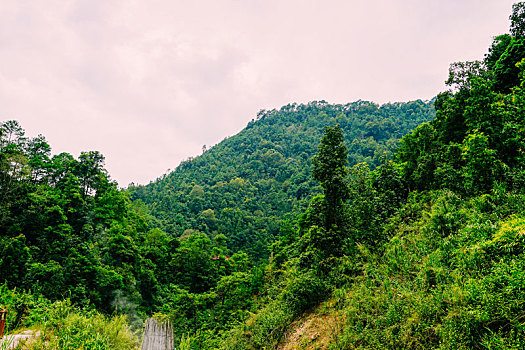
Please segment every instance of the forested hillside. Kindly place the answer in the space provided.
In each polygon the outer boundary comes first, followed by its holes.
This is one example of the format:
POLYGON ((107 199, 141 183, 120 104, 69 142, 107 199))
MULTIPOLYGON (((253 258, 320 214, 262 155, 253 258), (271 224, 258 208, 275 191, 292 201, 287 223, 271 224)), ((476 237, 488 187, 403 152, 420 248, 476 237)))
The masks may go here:
POLYGON ((39 308, 67 297, 75 305, 109 314, 116 312, 127 315, 134 327, 140 327, 141 319, 156 312, 177 320, 176 335, 191 334, 199 329, 227 329, 232 322, 242 320, 246 312, 258 303, 253 298, 263 286, 265 260, 276 237, 288 227, 280 221, 286 217, 291 219, 307 207, 308 199, 321 190, 311 177, 313 156, 325 124, 338 123, 348 128, 347 139, 352 164, 363 160, 373 167, 391 156, 398 143, 397 139, 421 122, 434 118, 433 103, 419 101, 378 106, 372 103, 361 101, 342 106, 316 102, 305 105, 289 105, 278 111, 261 112, 240 134, 225 140, 198 157, 183 163, 176 171, 149 185, 120 191, 104 168, 104 157, 96 151, 84 152, 77 159, 68 153, 54 154, 43 136, 27 138, 23 129, 15 120, 0 123, 0 275, 5 288, 31 290, 33 294, 19 296, 28 303, 15 298, 4 302, 4 308, 15 302, 16 310, 8 316, 19 327, 28 326, 36 320, 25 318, 25 308, 39 308), (213 320, 221 323, 215 328, 213 320))
POLYGON ((221 234, 226 235, 228 247, 233 251, 243 250, 258 260, 267 256, 269 244, 278 236, 282 216, 292 217, 306 208, 309 198, 321 191, 311 176, 312 166, 311 161, 325 125, 340 124, 345 131, 345 137, 349 150, 349 165, 364 162, 374 167, 389 158, 398 145, 398 139, 412 130, 421 123, 433 119, 435 115, 433 102, 416 101, 405 103, 392 103, 379 106, 370 102, 359 101, 343 105, 333 105, 323 102, 287 105, 278 110, 262 111, 240 133, 223 141, 194 159, 186 160, 174 171, 148 185, 129 188, 131 199, 145 202, 152 214, 158 219, 163 230, 176 236, 187 235, 194 231, 200 231, 211 237, 221 234))
POLYGON ((431 102, 419 101, 381 105, 360 101, 341 106, 318 102, 261 112, 240 134, 227 139, 149 185, 119 190, 103 167, 104 157, 96 151, 82 153, 77 159, 66 153, 54 155, 44 137, 28 138, 15 120, 0 123, 0 282, 0 308, 8 308, 9 329, 39 328, 45 332, 30 349, 136 349, 143 318, 150 316, 173 323, 177 349, 525 349, 525 1, 514 4, 509 33, 495 37, 483 60, 451 64, 448 89, 431 102))
POLYGON ((323 188, 323 194, 311 200, 308 208, 273 246, 266 277, 269 282, 260 295, 263 301, 244 323, 232 329, 224 342, 195 336, 193 344, 230 349, 519 349, 525 348, 524 308, 525 292, 525 182, 525 2, 513 5, 510 33, 496 37, 483 61, 452 63, 448 83, 450 90, 439 95, 435 103, 437 118, 421 125, 401 140, 401 146, 392 160, 371 171, 360 163, 350 169, 345 166, 345 151, 341 127, 327 127, 314 161, 313 175, 323 188))

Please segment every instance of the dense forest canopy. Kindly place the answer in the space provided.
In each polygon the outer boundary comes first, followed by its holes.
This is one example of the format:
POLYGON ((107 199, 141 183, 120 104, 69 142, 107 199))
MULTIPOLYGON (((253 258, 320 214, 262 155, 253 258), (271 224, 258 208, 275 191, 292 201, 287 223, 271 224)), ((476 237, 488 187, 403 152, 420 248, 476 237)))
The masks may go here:
POLYGON ((418 125, 435 117, 433 102, 418 101, 378 105, 370 102, 360 101, 343 105, 333 105, 322 101, 305 104, 290 104, 278 110, 262 111, 239 134, 225 140, 196 158, 184 162, 174 171, 146 186, 130 187, 131 198, 145 203, 164 231, 179 236, 195 231, 206 233, 210 238, 220 233, 226 236, 229 248, 235 251, 243 250, 259 260, 268 256, 268 246, 279 234, 281 219, 285 216, 292 217, 305 209, 310 198, 321 190, 312 178, 312 159, 325 125, 340 124, 345 131, 345 139, 349 150, 348 161, 350 165, 365 162, 374 168, 390 157, 398 145, 398 140, 418 125))

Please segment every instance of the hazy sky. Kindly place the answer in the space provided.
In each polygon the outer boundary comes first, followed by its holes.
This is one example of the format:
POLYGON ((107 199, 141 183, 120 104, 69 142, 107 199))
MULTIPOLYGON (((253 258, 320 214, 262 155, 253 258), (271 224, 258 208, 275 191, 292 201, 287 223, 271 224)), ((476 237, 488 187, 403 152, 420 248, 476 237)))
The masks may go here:
POLYGON ((0 0, 0 121, 17 119, 29 136, 44 135, 56 153, 67 152, 77 156, 81 151, 98 150, 106 156, 106 166, 112 177, 125 187, 129 182, 146 183, 178 165, 180 161, 199 154, 203 145, 213 145, 238 132, 262 109, 273 109, 292 102, 304 103, 314 100, 325 100, 332 103, 344 103, 362 99, 380 103, 431 98, 444 89, 450 62, 482 59, 494 36, 508 31, 512 0, 147 0, 0 0))

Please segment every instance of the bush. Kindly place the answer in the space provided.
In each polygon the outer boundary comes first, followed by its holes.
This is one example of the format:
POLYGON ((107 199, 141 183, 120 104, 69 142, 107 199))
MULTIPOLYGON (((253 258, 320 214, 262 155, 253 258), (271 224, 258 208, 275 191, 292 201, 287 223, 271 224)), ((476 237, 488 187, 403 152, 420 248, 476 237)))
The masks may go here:
POLYGON ((116 315, 109 318, 95 311, 86 313, 78 311, 70 305, 68 301, 55 303, 47 313, 49 320, 44 329, 44 335, 33 344, 27 348, 31 350, 49 350, 54 349, 69 350, 86 349, 115 350, 126 350, 136 349, 138 345, 138 336, 131 330, 127 321, 127 317, 123 315, 116 315))
POLYGON ((138 345, 138 337, 131 329, 126 316, 118 315, 107 317, 96 311, 76 308, 71 303, 69 299, 55 302, 51 302, 40 295, 8 289, 5 284, 0 286, 0 306, 8 310, 6 325, 6 332, 13 333, 18 329, 31 328, 42 332, 40 338, 25 347, 30 350, 44 350, 59 349, 63 350, 92 349, 108 350, 112 349, 119 350, 136 349, 138 345))
POLYGON ((325 282, 311 270, 304 272, 300 272, 296 275, 290 278, 282 294, 282 300, 284 305, 286 305, 293 315, 298 315, 310 308, 320 303, 329 294, 329 289, 325 282))

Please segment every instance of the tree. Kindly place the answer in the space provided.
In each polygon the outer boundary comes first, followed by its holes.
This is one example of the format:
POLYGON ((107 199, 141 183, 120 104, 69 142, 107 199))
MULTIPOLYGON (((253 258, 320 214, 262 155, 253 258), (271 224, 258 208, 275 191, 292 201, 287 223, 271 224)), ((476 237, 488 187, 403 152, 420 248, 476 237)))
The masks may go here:
POLYGON ((79 161, 76 165, 75 173, 81 181, 83 189, 83 194, 84 198, 95 193, 99 187, 99 185, 107 180, 106 170, 103 168, 105 157, 97 151, 90 151, 88 152, 82 152, 79 157, 79 161))
POLYGON ((31 178, 33 182, 37 182, 41 180, 50 164, 50 160, 51 148, 44 137, 42 135, 38 135, 37 137, 29 140, 27 144, 27 153, 29 164, 31 168, 31 178))
POLYGON ((311 257, 315 260, 319 258, 323 259, 330 256, 342 255, 346 231, 347 201, 349 197, 349 190, 347 180, 348 171, 346 167, 347 159, 347 148, 344 142, 343 132, 339 125, 332 127, 326 127, 318 149, 318 154, 313 157, 313 178, 320 182, 324 194, 313 198, 310 202, 308 210, 298 219, 303 243, 303 260, 311 264, 311 257))
POLYGON ((26 240, 25 235, 21 234, 11 238, 3 242, 2 252, 0 260, 0 280, 7 282, 10 288, 20 285, 24 280, 27 273, 28 266, 31 260, 31 256, 30 251, 26 244, 26 240))
POLYGON ((505 50, 494 64, 493 73, 494 80, 493 84, 496 91, 505 93, 509 93, 511 88, 519 85, 520 81, 520 69, 517 65, 521 60, 525 58, 525 40, 523 36, 519 38, 513 38, 508 45, 505 50))
POLYGON ((467 192, 475 194, 491 191, 494 182, 499 176, 499 171, 502 167, 495 151, 489 148, 489 141, 487 136, 480 132, 475 131, 464 140, 462 150, 462 155, 466 165, 463 170, 464 182, 467 192))
POLYGON ((525 2, 521 2, 513 4, 512 9, 512 13, 510 16, 511 23, 510 30, 511 34, 515 37, 521 37, 525 36, 525 2))
POLYGON ((509 93, 512 88, 519 85, 521 79, 520 75, 521 71, 517 65, 525 58, 525 2, 520 2, 513 5, 513 10, 509 20, 511 20, 510 31, 511 35, 506 34, 496 37, 484 61, 488 69, 492 76, 493 86, 496 92, 509 93))
POLYGON ((466 62, 455 62, 450 65, 449 73, 449 77, 445 84, 451 87, 453 91, 458 91, 461 89, 470 89, 477 78, 482 78, 486 74, 486 70, 482 62, 478 61, 468 61, 466 62))
POLYGON ((318 154, 313 157, 313 176, 315 180, 319 181, 324 193, 324 201, 326 206, 325 213, 325 229, 330 229, 340 227, 343 216, 343 209, 345 201, 349 198, 349 192, 347 180, 348 170, 346 167, 347 159, 347 148, 345 144, 341 126, 337 125, 333 127, 326 127, 318 149, 318 154))

